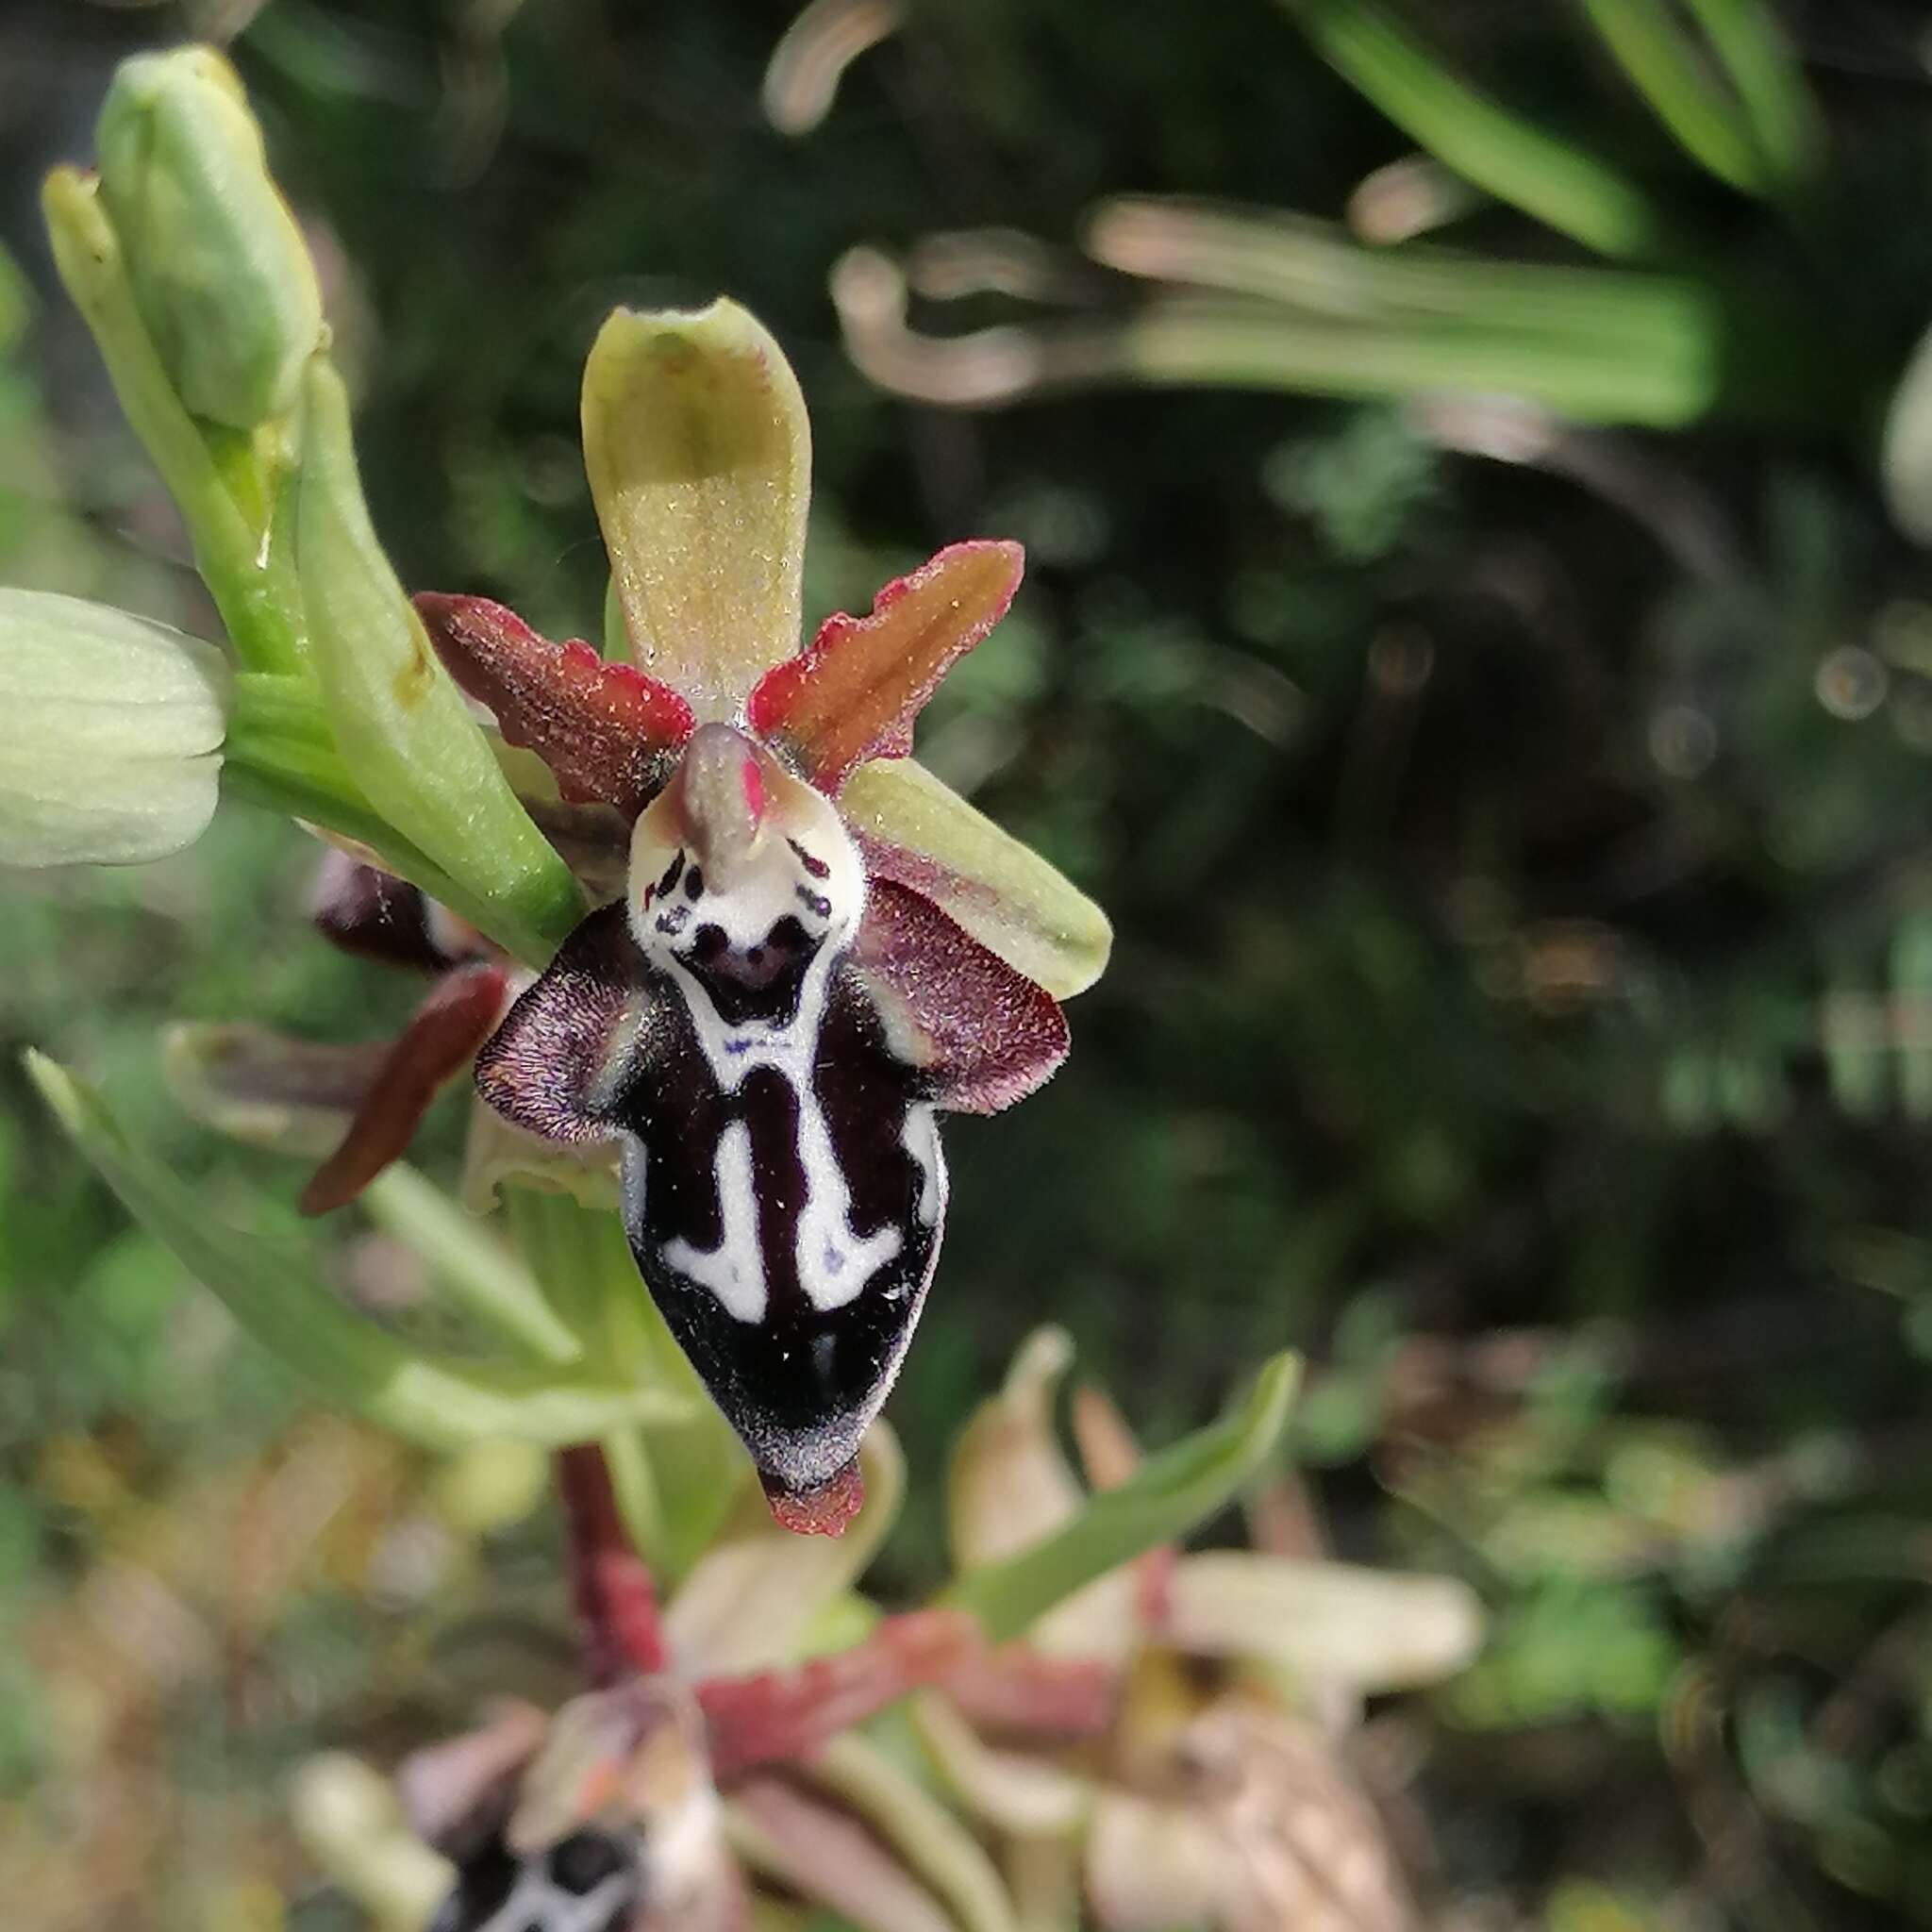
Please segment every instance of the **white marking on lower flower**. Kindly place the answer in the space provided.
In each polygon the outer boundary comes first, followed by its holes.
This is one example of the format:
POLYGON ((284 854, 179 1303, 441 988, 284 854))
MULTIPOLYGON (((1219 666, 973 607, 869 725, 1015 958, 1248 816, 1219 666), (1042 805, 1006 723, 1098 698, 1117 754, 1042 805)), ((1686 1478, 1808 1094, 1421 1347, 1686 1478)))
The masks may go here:
POLYGON ((701 1252, 681 1236, 665 1243, 662 1253, 666 1265, 712 1295, 728 1313, 743 1323, 762 1322, 768 1302, 749 1125, 741 1119, 728 1123, 719 1137, 714 1164, 722 1235, 717 1248, 701 1252))
POLYGON ((579 1895, 565 1891, 547 1874, 541 1860, 532 1860, 519 1874, 512 1890, 496 1911, 477 1928, 477 1932, 601 1932, 628 1895, 635 1879, 632 1874, 622 1870, 602 1880, 591 1891, 579 1895))

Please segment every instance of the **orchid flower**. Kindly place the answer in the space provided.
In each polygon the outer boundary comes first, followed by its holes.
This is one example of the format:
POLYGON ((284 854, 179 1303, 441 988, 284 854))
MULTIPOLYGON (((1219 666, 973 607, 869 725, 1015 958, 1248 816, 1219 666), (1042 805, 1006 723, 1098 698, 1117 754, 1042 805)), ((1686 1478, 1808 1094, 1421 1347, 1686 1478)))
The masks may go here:
MULTIPOLYGON (((838 1824, 826 1797, 778 1780, 779 1768, 810 1759, 846 1729, 917 1686, 942 1680, 981 1651, 975 1623, 958 1610, 934 1609, 888 1618, 841 1652, 785 1663, 788 1635, 846 1586, 893 1511, 899 1491, 897 1451, 883 1430, 868 1440, 875 1491, 864 1523, 828 1562, 763 1524, 726 1539, 660 1611, 653 1577, 629 1546, 601 1453, 586 1446, 559 1457, 574 1593, 589 1690, 548 1715, 524 1704, 500 1707, 478 1732, 415 1753, 399 1770, 398 1786, 413 1825, 455 1868, 432 1932, 728 1932, 748 1924, 746 1877, 728 1841, 721 1789, 758 1813, 798 1814, 817 1832, 838 1824), (720 1601, 720 1578, 776 1585, 759 1600, 780 1606, 756 1641, 720 1601)), ((870 1860, 903 1886, 910 1881, 875 1849, 870 1860)), ((852 1882, 876 1888, 881 1878, 861 1860, 852 1882)))
POLYGON ((512 1125, 563 1145, 615 1144, 621 1159, 621 1213, 639 1269, 668 1326, 752 1455, 776 1511, 799 1529, 835 1529, 858 1505, 857 1446, 896 1375, 934 1273, 948 1190, 936 1111, 993 1112, 1036 1090, 1064 1058, 1068 1035, 1058 999, 1089 983, 1106 957, 1106 924, 1086 902, 909 762, 913 719, 948 667, 996 624, 1020 583, 1022 554, 1011 542, 958 542, 880 592, 867 617, 832 616, 798 649, 809 433, 795 379, 769 334, 724 300, 698 314, 613 314, 592 347, 584 384, 585 458, 609 551, 625 657, 608 661, 584 641, 548 642, 501 606, 475 597, 420 596, 415 603, 446 667, 508 742, 541 758, 569 804, 608 808, 630 828, 622 898, 587 917, 481 1048, 478 1091, 512 1125))
POLYGON ((627 1544, 597 1452, 574 1448, 559 1457, 587 1692, 552 1712, 501 1706, 478 1731, 407 1757, 397 1780, 408 1816, 448 1862, 431 1873, 373 1791, 355 1832, 323 1828, 316 1801, 298 1792, 297 1819, 325 1867, 386 1924, 416 1928, 442 1900, 432 1932, 690 1932, 836 1922, 868 1932, 1268 1931, 1305 1924, 1406 1932, 1420 1921, 1395 1844, 1370 1797, 1352 1736, 1363 1696, 1427 1686, 1461 1667, 1480 1641, 1480 1611, 1462 1584, 1333 1562, 1286 1482, 1251 1487, 1275 1451, 1290 1376, 1279 1367, 1213 1431, 1144 1457, 1123 1418, 1091 1384, 1071 1404, 1079 1471, 1060 1448, 1052 1414, 1071 1348, 1050 1328, 1023 1347, 1005 1384, 957 1438, 948 1488, 956 1579, 924 1610, 884 1616, 850 1589, 888 1525, 901 1485, 893 1439, 882 1423, 866 1439, 867 1505, 842 1541, 793 1539, 758 1511, 742 1511, 659 1607, 651 1577, 627 1544), (1246 1488, 1256 1547, 1187 1554, 1176 1540, 1246 1488))
POLYGON ((478 1093, 515 1135, 508 1149, 473 1134, 473 1206, 503 1169, 543 1183, 617 1164, 619 1204, 637 1265, 668 1327, 748 1448, 779 1516, 798 1529, 836 1530, 859 1504, 857 1446, 896 1374, 935 1269, 948 1190, 936 1111, 992 1111, 1026 1095, 1056 1071, 1069 1038, 1058 999, 1088 984, 1106 958, 1106 921, 1059 878, 909 761, 911 721, 947 667, 991 628, 1020 582, 1017 544, 959 542, 881 591, 868 618, 829 617, 805 650, 784 658, 750 625, 796 629, 806 426, 795 387, 775 345, 744 312, 722 302, 699 316, 613 316, 592 352, 585 386, 586 449, 638 663, 540 638, 504 607, 479 598, 419 595, 415 605, 445 666, 514 753, 541 759, 575 833, 578 874, 621 895, 590 915, 534 979, 473 926, 375 869, 332 855, 314 899, 318 925, 340 945, 442 971, 437 984, 387 1051, 352 1057, 200 1041, 193 1085, 225 1088, 229 1114, 261 1085, 327 1090, 353 1116, 301 1198, 309 1213, 342 1206, 403 1149, 434 1092, 475 1057, 478 1093), (665 451, 715 475, 663 482, 665 451))
POLYGON ((760 1512, 740 1516, 661 1606, 654 1577, 627 1542, 606 1463, 595 1448, 572 1448, 558 1457, 585 1690, 554 1711, 501 1702, 475 1730, 410 1754, 396 1771, 395 1789, 412 1833, 442 1856, 427 1868, 363 1768, 334 1756, 311 1766, 295 1791, 295 1821, 325 1869, 385 1924, 469 1932, 740 1932, 777 1893, 812 1900, 865 1932, 1011 1928, 1013 1914, 991 1857, 907 1767, 888 1764, 853 1731, 912 1689, 957 1682, 1009 1704, 1028 1699, 1044 1662, 1021 1646, 990 1653, 971 1614, 943 1607, 881 1617, 850 1591, 898 1507, 903 1475, 894 1441, 882 1424, 865 1442, 871 1493, 853 1529, 838 1542, 797 1540, 760 1512), (848 1634, 841 1648, 823 1641, 835 1627, 848 1634), (343 1786, 361 1794, 345 1817, 343 1786))

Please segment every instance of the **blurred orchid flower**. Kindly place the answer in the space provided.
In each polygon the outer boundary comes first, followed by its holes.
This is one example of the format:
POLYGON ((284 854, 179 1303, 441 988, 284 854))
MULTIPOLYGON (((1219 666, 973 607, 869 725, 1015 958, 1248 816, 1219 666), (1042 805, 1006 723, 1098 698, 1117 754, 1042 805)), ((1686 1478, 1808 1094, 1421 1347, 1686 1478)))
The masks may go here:
MULTIPOLYGON (((334 1754, 315 1761, 294 1790, 296 1826, 325 1871, 384 1927, 455 1932, 715 1932, 837 1924, 863 1932, 1006 1932, 1074 1921, 1035 1911, 1043 1885, 1081 1886, 1079 1850, 1111 1795, 1134 1796, 1122 1767, 1148 1726, 1139 1659, 1052 1653, 1038 1640, 1057 1610, 1124 1562, 1128 1577, 1173 1567, 1161 1543, 1224 1506, 1276 1450, 1294 1377, 1292 1359, 1277 1357, 1219 1421, 1152 1457, 1108 1472, 1113 1487, 1083 1496, 1062 1463, 1059 1506, 1041 1508, 1041 1373, 1065 1367, 1063 1338, 1039 1341, 961 1452, 961 1475, 991 1474, 1038 1535, 973 1567, 922 1611, 884 1615, 856 1589, 898 1510, 905 1473, 890 1426, 876 1422, 862 1442, 865 1504, 841 1539, 798 1538, 782 1528, 747 1485, 687 1565, 646 1568, 619 1512, 624 1465, 606 1451, 575 1446, 557 1457, 585 1691, 552 1713, 523 1704, 499 1706, 477 1730, 404 1760, 394 1799, 366 1768, 334 1754), (909 1696, 917 1729, 886 1713, 909 1696)), ((977 1508, 970 1481, 955 1490, 969 1532, 977 1508)), ((995 1534, 974 1550, 1004 1549, 1013 1541, 995 1534)))
MULTIPOLYGON (((913 1688, 945 1680, 985 1657, 974 1620, 948 1608, 877 1619, 838 1651, 802 1653, 805 1633, 842 1600, 895 1512, 902 1484, 897 1449, 882 1424, 865 1443, 871 1495, 850 1536, 837 1543, 800 1541, 760 1516, 741 1521, 659 1608, 651 1574, 630 1548, 601 1453, 585 1447, 559 1456, 573 1588, 589 1690, 550 1714, 520 1702, 499 1706, 478 1730, 416 1753, 400 1766, 396 1787, 413 1830, 447 1860, 431 1932, 732 1932, 748 1924, 753 1888, 781 1875, 786 1891, 831 1906, 866 1932, 912 1932, 958 1924, 925 1868, 969 1866, 985 1893, 999 1901, 998 1882, 982 1852, 902 1771, 863 1790, 839 1770, 866 1750, 841 1735, 913 1688), (744 1590, 766 1615, 745 1616, 744 1590)), ((358 1815, 341 1828, 342 1765, 332 1763, 297 1789, 297 1824, 333 1875, 384 1919, 425 1912, 423 1868, 357 1775, 358 1815)))
MULTIPOLYGON (((1320 1922, 1359 1932, 1395 1932, 1416 1922, 1378 1816, 1348 1770, 1339 1738, 1364 1694, 1424 1686, 1457 1671, 1478 1648, 1482 1620, 1473 1593, 1453 1578, 1398 1575, 1320 1558, 1236 1549, 1188 1554, 1170 1543, 1150 1548, 1058 1604, 1027 1629, 1038 1690, 1020 1704, 988 1697, 969 1672, 912 1701, 916 1726, 951 1792, 995 1840, 1028 1922, 1074 1926, 1080 1900, 1105 1932, 1158 1932, 1181 1924, 1246 1932, 1320 1922)), ((969 1578, 991 1563, 1015 1563, 1091 1506, 1087 1484, 1101 1495, 1136 1481, 1141 1453, 1123 1419, 1097 1389, 1079 1390, 1072 1411, 1086 1483, 1059 1447, 1052 1409, 1072 1352, 1060 1331, 1042 1329, 1022 1349, 1002 1391, 983 1406, 958 1440, 951 1471, 949 1524, 955 1562, 969 1578)))

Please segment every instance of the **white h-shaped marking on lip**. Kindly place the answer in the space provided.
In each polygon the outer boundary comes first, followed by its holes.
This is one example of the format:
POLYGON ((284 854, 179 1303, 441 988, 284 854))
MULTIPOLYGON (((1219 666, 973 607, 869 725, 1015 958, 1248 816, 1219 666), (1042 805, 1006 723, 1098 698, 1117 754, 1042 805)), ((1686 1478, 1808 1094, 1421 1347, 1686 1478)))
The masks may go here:
POLYGON ((828 1313, 853 1300, 879 1271, 897 1257, 904 1243, 900 1230, 889 1224, 860 1240, 850 1227, 850 1191, 820 1105, 810 1092, 800 1092, 798 1113, 798 1154, 807 1180, 806 1200, 796 1226, 795 1252, 798 1280, 808 1301, 820 1313, 828 1313))
MULTIPOLYGON (((890 1224, 861 1239, 851 1226, 851 1192, 811 1078, 829 998, 836 956, 825 946, 808 967, 792 1021, 762 1036, 745 1037, 721 1021, 704 984, 686 960, 671 953, 666 962, 684 999, 708 1067, 724 1093, 738 1091, 755 1068, 775 1073, 788 1083, 795 1098, 796 1152, 805 1181, 805 1198, 794 1230, 794 1263, 799 1285, 814 1310, 826 1315, 853 1301, 904 1249, 904 1234, 890 1224)), ((737 1320, 761 1322, 769 1307, 747 1127, 735 1120, 722 1133, 715 1162, 724 1235, 717 1249, 702 1254, 681 1238, 664 1245, 665 1263, 711 1292, 737 1320)), ((922 1212, 934 1179, 926 1163, 908 1145, 923 1172, 922 1212)))
POLYGON ((901 1134, 901 1142, 920 1172, 920 1191, 916 1210, 920 1224, 930 1228, 937 1224, 942 1202, 944 1179, 943 1158, 937 1132, 933 1108, 926 1105, 908 1107, 901 1134))
POLYGON ((714 1296, 726 1312, 741 1322, 758 1324, 765 1318, 769 1299, 759 1236, 758 1205, 754 1179, 750 1127, 741 1118, 728 1123, 720 1134, 714 1159, 722 1233, 717 1248, 701 1252, 681 1236, 664 1244, 664 1264, 714 1296))

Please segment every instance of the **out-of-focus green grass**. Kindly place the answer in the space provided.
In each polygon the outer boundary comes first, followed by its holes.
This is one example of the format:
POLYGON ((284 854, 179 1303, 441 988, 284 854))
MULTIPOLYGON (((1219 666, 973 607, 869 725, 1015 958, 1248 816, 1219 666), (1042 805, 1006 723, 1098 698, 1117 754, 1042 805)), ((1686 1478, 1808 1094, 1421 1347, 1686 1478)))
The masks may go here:
MULTIPOLYGON (((1119 192, 1219 197, 1330 218, 1406 139, 1322 64, 1280 6, 1099 10, 1077 0, 931 0, 852 71, 824 126, 793 142, 762 122, 757 88, 785 8, 536 1, 521 9, 269 2, 234 47, 332 278, 332 310, 362 383, 361 438, 376 517, 409 583, 501 594, 558 635, 595 624, 602 570, 573 427, 580 357, 606 305, 736 293, 773 324, 801 369, 819 445, 810 604, 861 608, 883 577, 956 536, 1018 535, 1031 560, 1018 610, 932 707, 921 750, 1107 904, 1121 932, 1112 973, 1076 1007, 1071 1068, 1010 1120, 958 1123, 949 1252, 893 1414, 910 1448, 914 1500, 887 1579, 910 1589, 937 1575, 941 1445, 1026 1326, 1051 1309, 1157 1440, 1199 1418, 1265 1350, 1292 1341, 1315 1362, 1297 1438, 1344 1552, 1460 1569, 1493 1606, 1494 1641, 1466 1678, 1384 1719, 1436 1845, 1440 1891, 1491 1924, 1823 1926, 1930 1923, 1932 1391, 1932 567, 1892 526, 1877 484, 1876 416, 1932 307, 1932 251, 1912 210, 1932 168, 1932 93, 1912 7, 1785 8, 1823 115, 1827 207, 1749 200, 1697 167, 1582 19, 1477 1, 1428 12, 1430 33, 1482 88, 1595 155, 1662 217, 1629 253, 1803 289, 1833 342, 1808 427, 1569 432, 1536 464, 1467 458, 1399 406, 1217 390, 1091 392, 961 416, 882 397, 844 358, 825 275, 846 248, 992 224, 1041 237, 1089 308, 1124 313, 1145 292, 1074 256, 1085 210, 1119 192)), ((233 1174, 296 1178, 202 1140, 167 1108, 152 1049, 162 1018, 248 1016, 339 1038, 380 1031, 412 989, 328 955, 301 924, 306 841, 239 810, 167 868, 0 887, 0 1779, 24 1830, 0 1852, 0 1894, 45 1901, 30 1927, 212 1926, 337 1925, 277 1823, 275 1777, 319 1741, 411 1739, 475 1685, 542 1671, 558 1607, 529 1470, 508 1457, 435 1468, 305 1407, 52 1141, 13 1068, 27 1041, 99 1072, 217 1206, 233 1174)), ((43 291, 0 368, 0 573, 207 623, 75 326, 43 291)), ((114 51, 184 30, 184 12, 43 6, 0 25, 4 242, 45 291, 25 182, 76 153, 114 51)), ((1499 258, 1589 264, 1580 250, 1500 206, 1478 205, 1444 241, 1499 258)), ((352 1229, 341 1239, 345 1291, 407 1298, 408 1270, 352 1229)), ((1742 322, 1774 348, 1785 319, 1772 303, 1742 322)))

